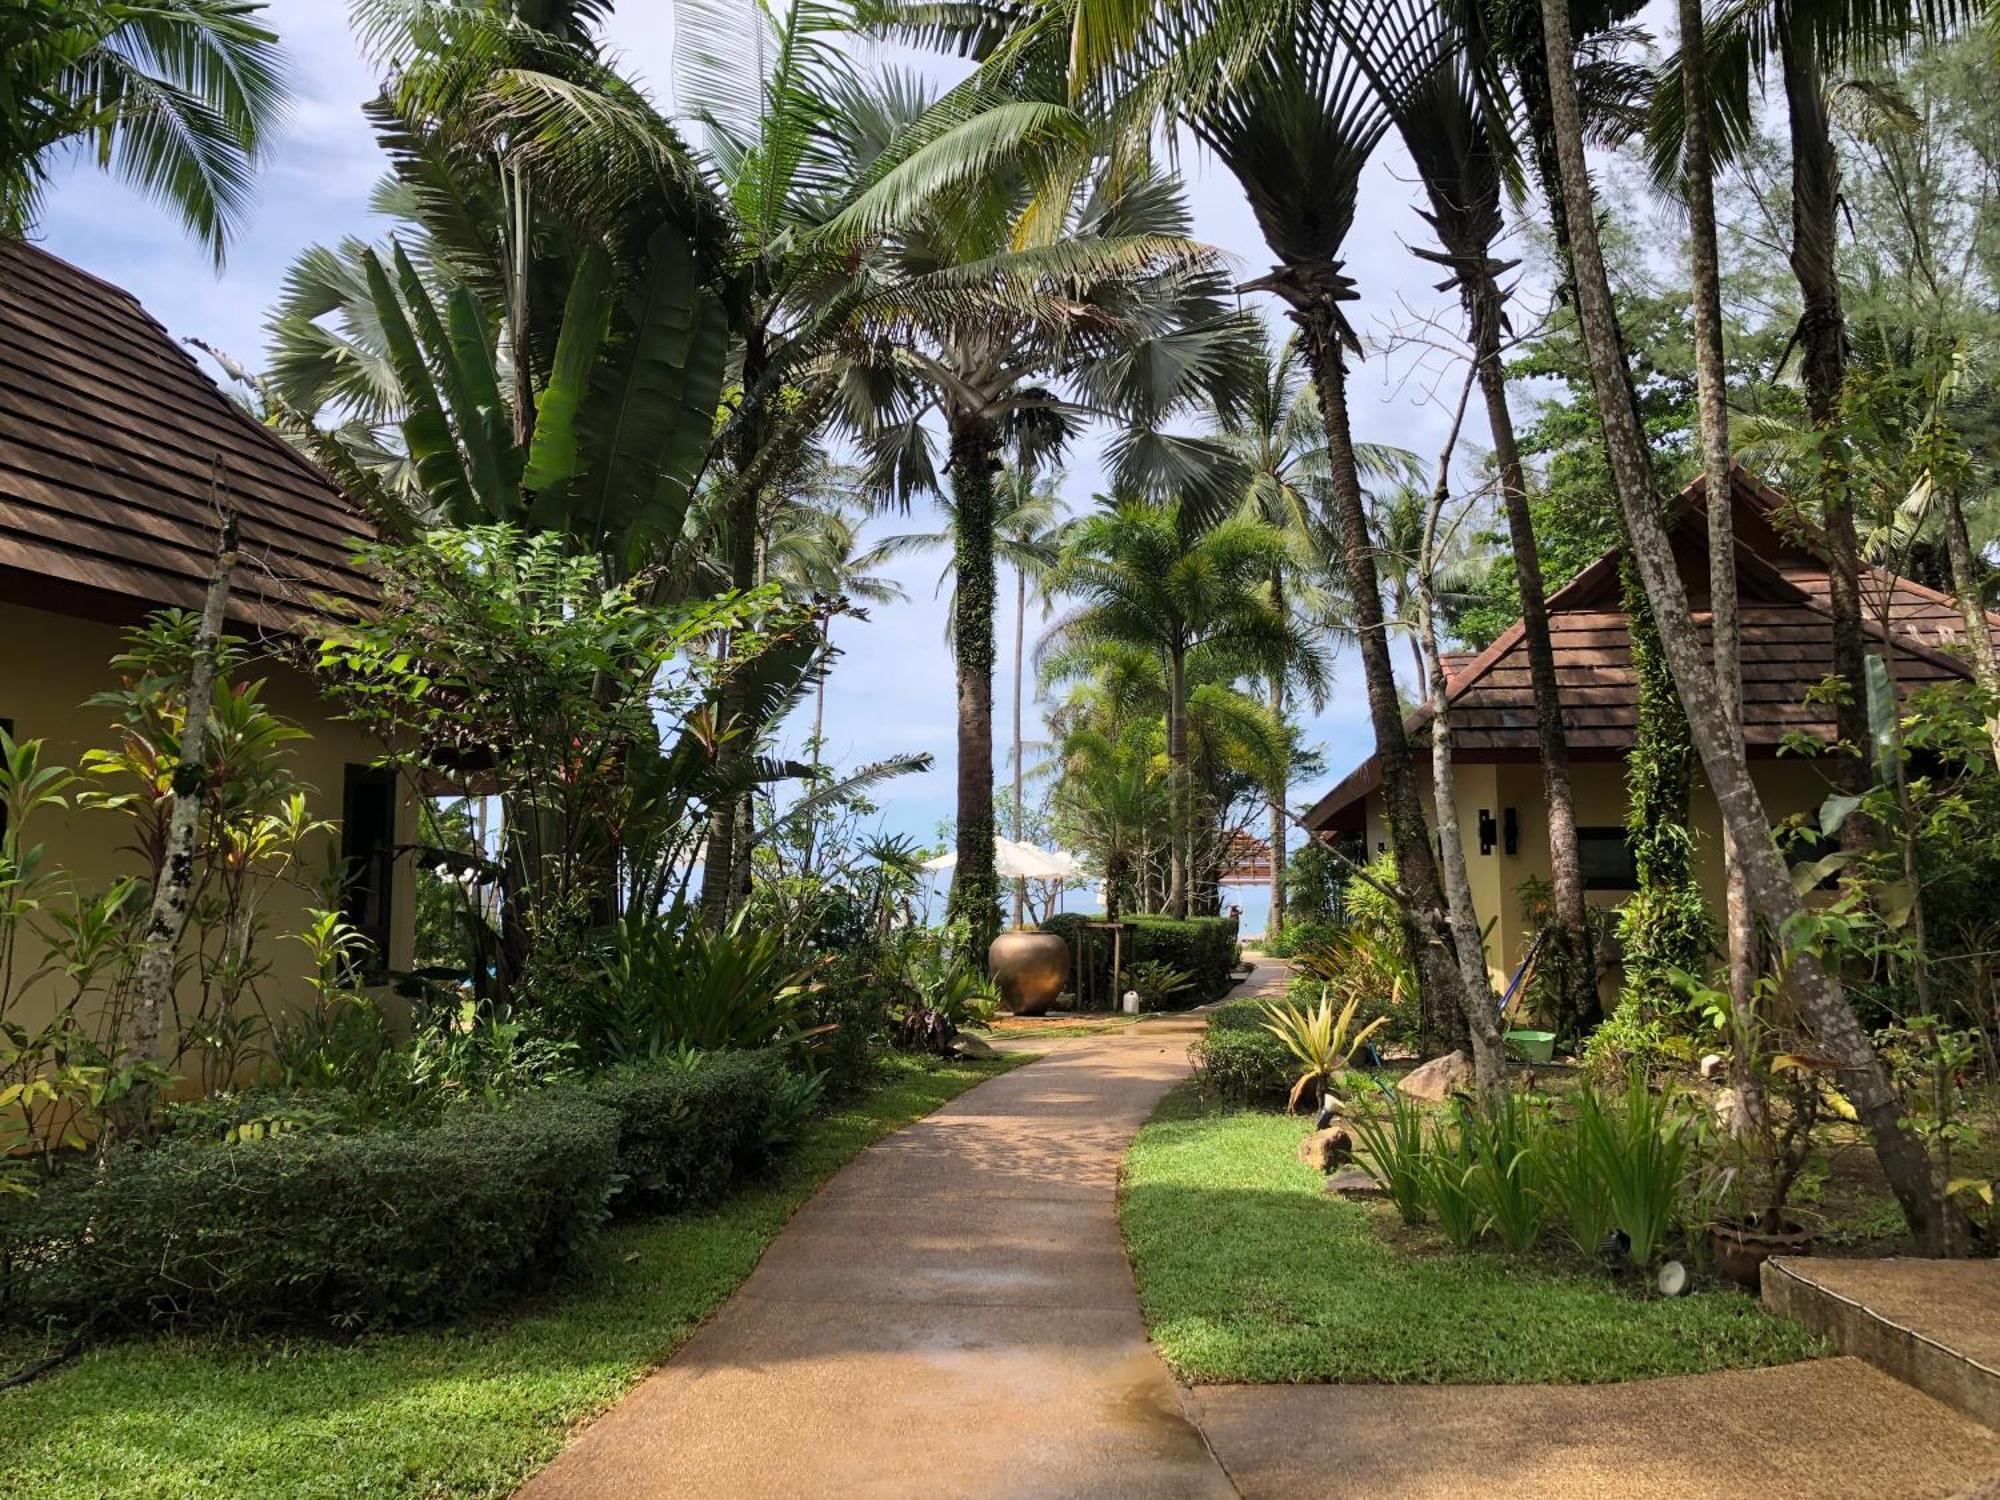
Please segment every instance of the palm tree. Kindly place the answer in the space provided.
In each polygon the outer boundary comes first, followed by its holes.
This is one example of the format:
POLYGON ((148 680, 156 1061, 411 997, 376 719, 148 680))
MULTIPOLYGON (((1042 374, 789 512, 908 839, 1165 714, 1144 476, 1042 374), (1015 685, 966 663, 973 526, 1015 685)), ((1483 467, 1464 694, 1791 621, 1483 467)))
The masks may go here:
MULTIPOLYGON (((1837 259, 1841 210, 1840 157, 1831 131, 1830 78, 1879 62, 1899 49, 1990 11, 1981 0, 1925 0, 1919 4, 1856 0, 1751 0, 1729 7, 1704 29, 1698 8, 1682 10, 1682 51, 1671 63, 1655 95, 1650 145, 1656 181, 1677 186, 1685 163, 1691 192, 1704 190, 1693 181, 1732 159, 1747 139, 1756 94, 1775 71, 1784 94, 1791 156, 1792 242, 1788 259, 1802 299, 1796 338, 1808 414, 1824 436, 1837 433, 1848 354, 1846 319, 1837 259), (1687 154, 1700 148, 1708 171, 1696 174, 1687 154), (1699 64, 1688 68, 1692 38, 1698 38, 1699 64), (1687 118, 1689 108, 1705 106, 1699 123, 1687 118)), ((1860 546, 1854 506, 1837 442, 1826 442, 1818 476, 1833 628, 1834 670, 1849 690, 1835 702, 1838 735, 1853 747, 1867 744, 1866 643, 1860 587, 1860 546)), ((1845 790, 1859 794, 1870 781, 1865 756, 1842 756, 1834 769, 1845 790)))
MULTIPOLYGON (((1731 738, 1711 660, 1702 650, 1662 517, 1665 512, 1635 410, 1597 227, 1574 65, 1567 0, 1542 0, 1542 22, 1548 51, 1546 74, 1571 255, 1576 306, 1630 553, 1644 589, 1711 789, 1742 866, 1752 906, 1771 931, 1790 936, 1811 930, 1804 905, 1779 852, 1740 743, 1731 738)), ((1817 1043, 1832 1057, 1906 1219, 1921 1244, 1941 1246, 1950 1207, 1937 1202, 1927 1153, 1903 1114, 1891 1077, 1845 995, 1839 978, 1809 943, 1798 943, 1784 956, 1791 990, 1817 1043)))
POLYGON ((1548 813, 1553 917, 1560 961, 1549 966, 1565 980, 1564 1018, 1580 1020, 1596 1012, 1595 973, 1577 844, 1575 804, 1540 559, 1529 507, 1528 485, 1508 402, 1503 361, 1507 295, 1500 278, 1514 265, 1493 254, 1503 223, 1501 197, 1518 155, 1505 115, 1482 80, 1493 71, 1481 30, 1463 9, 1419 0, 1383 0, 1367 7, 1346 7, 1342 21, 1358 63, 1391 116, 1423 182, 1438 249, 1413 252, 1446 268, 1464 309, 1474 368, 1487 418, 1519 594, 1548 813))
POLYGON ((101 165, 170 209, 219 266, 250 205, 254 172, 288 96, 276 35, 258 20, 264 6, 235 0, 153 0, 146 4, 82 0, 77 3, 11 6, 0 20, 0 233, 19 236, 35 223, 51 167, 61 152, 89 150, 101 165))
MULTIPOLYGON (((1046 608, 1047 596, 1038 585, 1055 560, 1065 515, 1056 480, 1017 462, 1004 469, 995 487, 994 546, 996 560, 1012 567, 1015 576, 1016 610, 1012 690, 1013 839, 1025 837, 1023 703, 1025 668, 1025 624, 1032 586, 1046 608)), ((955 548, 956 511, 949 500, 941 501, 947 524, 941 530, 884 537, 866 556, 868 565, 913 552, 955 548)), ((1015 879, 1013 924, 1020 927, 1025 916, 1026 881, 1015 879)), ((950 645, 957 601, 953 592, 947 609, 946 638, 950 645)), ((949 561, 939 575, 938 590, 942 593, 951 582, 952 569, 949 561)))
POLYGON ((1043 643, 1043 652, 1070 652, 1106 641, 1138 646, 1158 654, 1167 685, 1167 743, 1174 822, 1168 894, 1170 913, 1185 917, 1192 886, 1189 727, 1189 659, 1195 651, 1230 649, 1258 662, 1267 676, 1293 669, 1317 683, 1325 682, 1325 655, 1269 593, 1268 580, 1288 556, 1283 534, 1255 519, 1234 516, 1205 531, 1189 532, 1178 505, 1127 501, 1083 519, 1068 538, 1050 583, 1053 591, 1080 599, 1077 607, 1057 621, 1043 643))
MULTIPOLYGON (((994 869, 992 682, 994 657, 996 475, 1004 448, 1030 464, 1057 456, 1080 420, 1093 415, 1149 424, 1227 383, 1236 369, 1246 325, 1230 306, 1216 253, 1187 239, 1188 217, 1175 180, 1134 168, 1112 178, 1080 174, 1054 204, 1033 175, 995 168, 926 197, 919 211, 900 217, 867 191, 834 227, 853 235, 880 234, 879 248, 862 262, 852 342, 842 365, 847 422, 873 455, 882 491, 898 502, 950 486, 955 524, 953 636, 958 689, 957 860, 947 912, 969 924, 972 944, 981 953, 998 926, 998 881, 994 869), (940 418, 949 446, 942 477, 934 464, 928 420, 940 418)), ((920 90, 905 87, 911 109, 923 105, 920 90)))

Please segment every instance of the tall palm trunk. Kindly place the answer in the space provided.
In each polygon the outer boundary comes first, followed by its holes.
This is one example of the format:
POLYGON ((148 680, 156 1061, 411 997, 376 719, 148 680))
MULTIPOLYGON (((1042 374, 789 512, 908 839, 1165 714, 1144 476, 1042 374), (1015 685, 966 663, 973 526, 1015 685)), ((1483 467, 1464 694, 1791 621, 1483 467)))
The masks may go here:
MULTIPOLYGON (((1266 946, 1275 941, 1284 928, 1287 917, 1285 885, 1287 861, 1288 820, 1287 816, 1288 790, 1287 764, 1280 762, 1270 791, 1271 801, 1269 827, 1269 911, 1266 924, 1266 946)), ((1285 694, 1282 676, 1274 673, 1269 686, 1269 705, 1274 722, 1281 726, 1284 722, 1285 694)), ((1274 580, 1274 587, 1282 587, 1282 580, 1274 580)))
MULTIPOLYGON (((739 851, 746 838, 748 818, 741 814, 747 802, 734 796, 717 797, 710 810, 700 903, 703 921, 712 931, 724 927, 735 905, 740 871, 739 851)), ((756 586, 759 495, 755 480, 763 424, 745 417, 733 457, 739 485, 728 506, 725 524, 732 589, 746 591, 756 586)), ((718 779, 728 780, 749 751, 745 688, 732 674, 725 678, 716 716, 724 734, 716 746, 715 767, 718 779)), ((743 359, 744 389, 756 389, 765 363, 761 331, 754 327, 747 333, 743 359)), ((733 642, 726 637, 721 648, 726 656, 733 650, 733 642)))
POLYGON ((1523 638, 1527 653, 1547 806, 1553 919, 1560 952, 1556 968, 1563 986, 1561 1021, 1580 1032, 1600 1015, 1595 954, 1580 865, 1574 791, 1544 584, 1528 498, 1528 487, 1507 396, 1501 337, 1504 296, 1481 246, 1465 286, 1477 372, 1490 430, 1522 607, 1523 638))
MULTIPOLYGON (((1954 591, 1960 608, 1978 684, 1985 693, 2000 699, 2000 667, 1982 604, 1973 553, 1960 495, 1954 487, 1940 491, 1945 538, 1954 591)), ((1996 756, 2000 760, 2000 715, 1988 720, 1987 728, 1996 756)))
MULTIPOLYGON (((1711 147, 1709 139, 1702 0, 1679 0, 1684 128, 1683 170, 1690 223, 1692 300, 1700 446, 1707 526, 1713 663, 1725 730, 1733 746, 1743 746, 1743 709, 1740 676, 1740 624, 1728 442, 1721 286, 1711 147)), ((1723 833, 1726 943, 1731 1004, 1739 1019, 1734 1076, 1740 1107, 1732 1118, 1741 1132, 1761 1129, 1765 1114, 1760 1069, 1745 1050, 1756 1029, 1748 1025, 1759 969, 1756 928, 1740 853, 1728 827, 1723 833)))
MULTIPOLYGON (((1575 301, 1618 501, 1637 570, 1655 614, 1668 662, 1725 826, 1735 840, 1753 907, 1774 932, 1800 931, 1805 909, 1775 844, 1740 744, 1731 739, 1710 660, 1702 651, 1662 517, 1645 438, 1627 394, 1629 384, 1595 218, 1575 79, 1568 0, 1541 0, 1550 96, 1573 262, 1575 301)), ((1810 947, 1802 947, 1789 956, 1789 983, 1818 1042, 1834 1059, 1892 1190, 1919 1244, 1941 1245, 1944 1216, 1932 1186, 1928 1155, 1904 1117, 1889 1075, 1844 995, 1840 982, 1810 947)))
POLYGON ((1191 823, 1187 728, 1185 646, 1177 641, 1169 649, 1167 743, 1170 781, 1170 858, 1167 906, 1169 914, 1177 918, 1187 917, 1192 875, 1190 864, 1191 823))
POLYGON ((981 963, 999 925, 999 893, 995 862, 993 727, 994 620, 997 586, 994 552, 995 485, 1000 436, 992 421, 984 415, 960 411, 952 414, 949 468, 957 517, 954 552, 955 608, 953 627, 957 680, 956 864, 947 905, 948 918, 969 923, 972 957, 981 963))
MULTIPOLYGON (((1809 38, 1795 34, 1796 23, 1788 6, 1780 27, 1780 50, 1792 156, 1793 240, 1789 260, 1803 300, 1798 336, 1809 418, 1824 433, 1838 425, 1846 355, 1844 316, 1837 266, 1839 167, 1826 111, 1824 81, 1809 38)), ((1829 606, 1833 619, 1833 671, 1849 688, 1835 708, 1838 733, 1858 753, 1838 757, 1835 775, 1845 791, 1859 795, 1869 785, 1865 637, 1859 587, 1859 547, 1852 496, 1838 451, 1823 454, 1819 478, 1829 571, 1829 606)), ((1852 838, 1864 841, 1871 836, 1863 819, 1849 819, 1852 838)))
MULTIPOLYGON (((1017 588, 1013 675, 1012 729, 1013 789, 1014 807, 1012 837, 1019 842, 1024 836, 1023 713, 1023 685, 1027 592, 1025 567, 1016 566, 1017 588)), ((1018 876, 1014 882, 1013 923, 1016 928, 1025 924, 1026 879, 1018 876)))
POLYGON ((1448 920, 1398 700, 1374 554, 1372 550, 1347 412, 1342 324, 1337 308, 1325 300, 1310 301, 1297 312, 1325 429, 1337 523, 1382 781, 1382 797, 1400 884, 1409 901, 1402 914, 1409 946, 1418 966, 1421 1028, 1429 1045, 1449 1050, 1468 1037, 1468 1014, 1478 998, 1466 994, 1458 976, 1448 920))

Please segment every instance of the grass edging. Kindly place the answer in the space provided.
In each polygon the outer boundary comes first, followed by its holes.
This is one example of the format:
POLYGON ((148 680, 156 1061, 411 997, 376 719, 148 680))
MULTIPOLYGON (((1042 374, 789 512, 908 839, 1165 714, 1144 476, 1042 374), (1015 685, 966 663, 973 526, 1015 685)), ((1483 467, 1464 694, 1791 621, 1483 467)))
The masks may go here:
POLYGON ((1800 1326, 1767 1314, 1740 1292, 1706 1291, 1677 1299, 1641 1298, 1594 1269, 1488 1250, 1453 1252, 1425 1232, 1404 1229, 1388 1206, 1329 1199, 1319 1174, 1293 1155, 1310 1120, 1274 1114, 1207 1112, 1189 1083, 1172 1090, 1127 1150, 1118 1210, 1149 1335, 1178 1378, 1187 1383, 1597 1383, 1784 1363, 1822 1353, 1821 1343, 1800 1326))
POLYGON ((315 1500, 337 1497, 506 1495, 558 1451, 578 1424, 603 1411, 680 1346, 750 1273, 768 1243, 823 1182, 867 1146, 930 1112, 971 1086, 1032 1059, 1018 1055, 985 1063, 893 1061, 882 1085, 812 1124, 775 1174, 709 1210, 614 1227, 603 1236, 587 1281, 498 1317, 444 1329, 381 1336, 346 1344, 314 1340, 153 1339, 100 1346, 36 1383, 0 1395, 0 1493, 32 1493, 40 1500, 122 1497, 236 1496, 315 1500))

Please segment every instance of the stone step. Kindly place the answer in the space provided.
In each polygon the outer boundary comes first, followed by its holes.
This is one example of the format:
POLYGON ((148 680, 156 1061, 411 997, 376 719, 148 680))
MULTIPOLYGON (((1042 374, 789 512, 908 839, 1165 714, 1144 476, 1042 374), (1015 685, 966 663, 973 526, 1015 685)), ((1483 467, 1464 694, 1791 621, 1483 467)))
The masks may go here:
POLYGON ((1937 1260, 1905 1258, 1870 1260, 1776 1256, 1764 1264, 1761 1275, 1762 1301, 1774 1312, 1795 1319, 1828 1338, 1841 1353, 1855 1356, 1993 1428, 2000 1429, 2000 1264, 1990 1260, 1937 1260))

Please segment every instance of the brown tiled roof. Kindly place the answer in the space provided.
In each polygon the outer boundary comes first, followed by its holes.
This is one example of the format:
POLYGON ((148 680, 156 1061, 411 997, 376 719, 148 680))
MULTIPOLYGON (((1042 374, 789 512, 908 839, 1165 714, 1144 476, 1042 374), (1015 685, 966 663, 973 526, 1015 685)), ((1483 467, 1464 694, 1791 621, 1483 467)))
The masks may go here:
POLYGON ((240 627, 287 630, 321 598, 365 609, 375 592, 349 551, 373 530, 313 465, 221 392, 131 295, 31 245, 0 239, 0 598, 109 618, 129 618, 161 605, 199 608, 212 564, 218 495, 240 515, 241 560, 232 584, 232 617, 240 627))
MULTIPOLYGON (((1824 567, 1761 524, 1773 502, 1769 492, 1738 470, 1737 526, 1745 741, 1751 754, 1774 755, 1789 733, 1802 730, 1828 741, 1836 734, 1832 708, 1803 702, 1808 689, 1832 673, 1832 632, 1824 567)), ((1618 575, 1618 554, 1610 553, 1593 564, 1549 599, 1551 635, 1568 746, 1580 758, 1613 758, 1629 750, 1635 739, 1638 693, 1618 575)), ((1540 754, 1523 626, 1518 622, 1471 660, 1446 659, 1455 756, 1471 761, 1535 760, 1540 754)), ((1877 605, 1888 602, 1891 625, 1885 634, 1876 609, 1867 611, 1871 650, 1887 645, 1902 692, 1970 673, 1952 647, 1964 634, 1956 603, 1930 589, 1871 570, 1863 588, 1877 605)), ((1672 533, 1704 646, 1712 641, 1706 593, 1706 538, 1698 488, 1692 488, 1672 533)), ((1308 827, 1320 828, 1380 786, 1379 766, 1372 756, 1334 787, 1306 816, 1308 827)), ((1428 706, 1410 715, 1405 726, 1420 746, 1427 740, 1428 706)))

